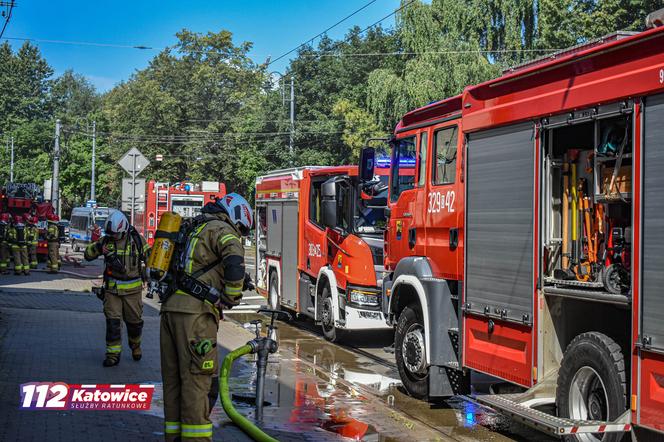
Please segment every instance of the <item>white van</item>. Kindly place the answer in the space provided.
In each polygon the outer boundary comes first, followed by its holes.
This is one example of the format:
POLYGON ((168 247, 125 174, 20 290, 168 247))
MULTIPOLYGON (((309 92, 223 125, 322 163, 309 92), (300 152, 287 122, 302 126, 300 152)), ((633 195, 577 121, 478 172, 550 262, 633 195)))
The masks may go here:
POLYGON ((92 233, 95 225, 100 227, 103 236, 103 230, 105 222, 108 217, 115 209, 100 207, 96 208, 86 207, 73 208, 70 220, 69 235, 73 250, 77 252, 79 251, 92 241, 92 233))

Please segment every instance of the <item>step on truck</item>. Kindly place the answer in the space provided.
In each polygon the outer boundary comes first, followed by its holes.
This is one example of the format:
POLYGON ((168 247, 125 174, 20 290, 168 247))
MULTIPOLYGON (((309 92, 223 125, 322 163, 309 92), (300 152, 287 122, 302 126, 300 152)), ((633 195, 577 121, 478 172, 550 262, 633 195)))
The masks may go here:
POLYGON ((337 166, 333 167, 304 167, 276 171, 256 178, 256 283, 258 292, 267 298, 270 309, 285 308, 320 323, 325 338, 331 341, 340 339, 342 333, 355 330, 378 329, 389 329, 380 307, 380 284, 383 278, 383 235, 385 222, 386 188, 388 168, 377 168, 377 179, 368 183, 359 181, 358 166, 337 166))
MULTIPOLYGON (((500 78, 465 88, 464 93, 405 114, 394 132, 384 264, 387 275, 383 283, 382 311, 395 330, 395 356, 401 380, 411 395, 432 400, 470 391, 470 371, 485 373, 508 385, 511 391, 477 396, 479 401, 537 429, 573 440, 619 441, 628 431, 637 439, 664 440, 664 172, 664 26, 637 33, 617 33, 507 71, 500 78), (409 180, 400 176, 401 158, 416 158, 415 173, 409 180)), ((371 148, 361 153, 361 168, 370 167, 374 160, 371 148)))

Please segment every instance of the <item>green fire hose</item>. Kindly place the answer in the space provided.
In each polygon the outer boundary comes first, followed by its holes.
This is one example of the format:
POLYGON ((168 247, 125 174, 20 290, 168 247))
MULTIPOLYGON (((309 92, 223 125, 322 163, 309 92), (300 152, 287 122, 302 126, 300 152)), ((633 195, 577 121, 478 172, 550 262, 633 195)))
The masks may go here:
POLYGON ((232 403, 229 390, 229 379, 233 362, 237 359, 245 355, 253 352, 253 347, 248 344, 232 351, 224 358, 220 372, 220 396, 223 408, 232 421, 254 440, 260 442, 279 442, 267 434, 236 410, 232 403))

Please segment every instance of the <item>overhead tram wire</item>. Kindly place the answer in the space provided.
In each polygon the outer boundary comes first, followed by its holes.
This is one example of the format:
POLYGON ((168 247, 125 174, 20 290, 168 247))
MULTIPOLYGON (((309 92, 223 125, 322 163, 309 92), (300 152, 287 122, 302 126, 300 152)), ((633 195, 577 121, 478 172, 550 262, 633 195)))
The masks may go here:
POLYGON ((267 63, 267 66, 269 66, 277 61, 282 59, 288 55, 294 52, 312 42, 317 38, 321 37, 329 31, 353 16, 365 9, 369 6, 378 0, 372 0, 366 4, 340 20, 320 33, 299 45, 267 63))

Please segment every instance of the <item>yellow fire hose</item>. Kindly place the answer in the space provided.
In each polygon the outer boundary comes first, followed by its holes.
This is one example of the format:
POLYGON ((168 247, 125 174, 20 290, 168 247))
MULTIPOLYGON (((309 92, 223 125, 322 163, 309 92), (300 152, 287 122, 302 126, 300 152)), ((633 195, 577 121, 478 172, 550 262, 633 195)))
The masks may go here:
POLYGON ((224 359, 220 371, 220 397, 223 408, 232 421, 254 440, 260 442, 279 442, 267 434, 236 410, 232 403, 229 390, 229 379, 233 362, 237 359, 247 354, 252 353, 253 349, 251 345, 247 344, 230 352, 224 359))

